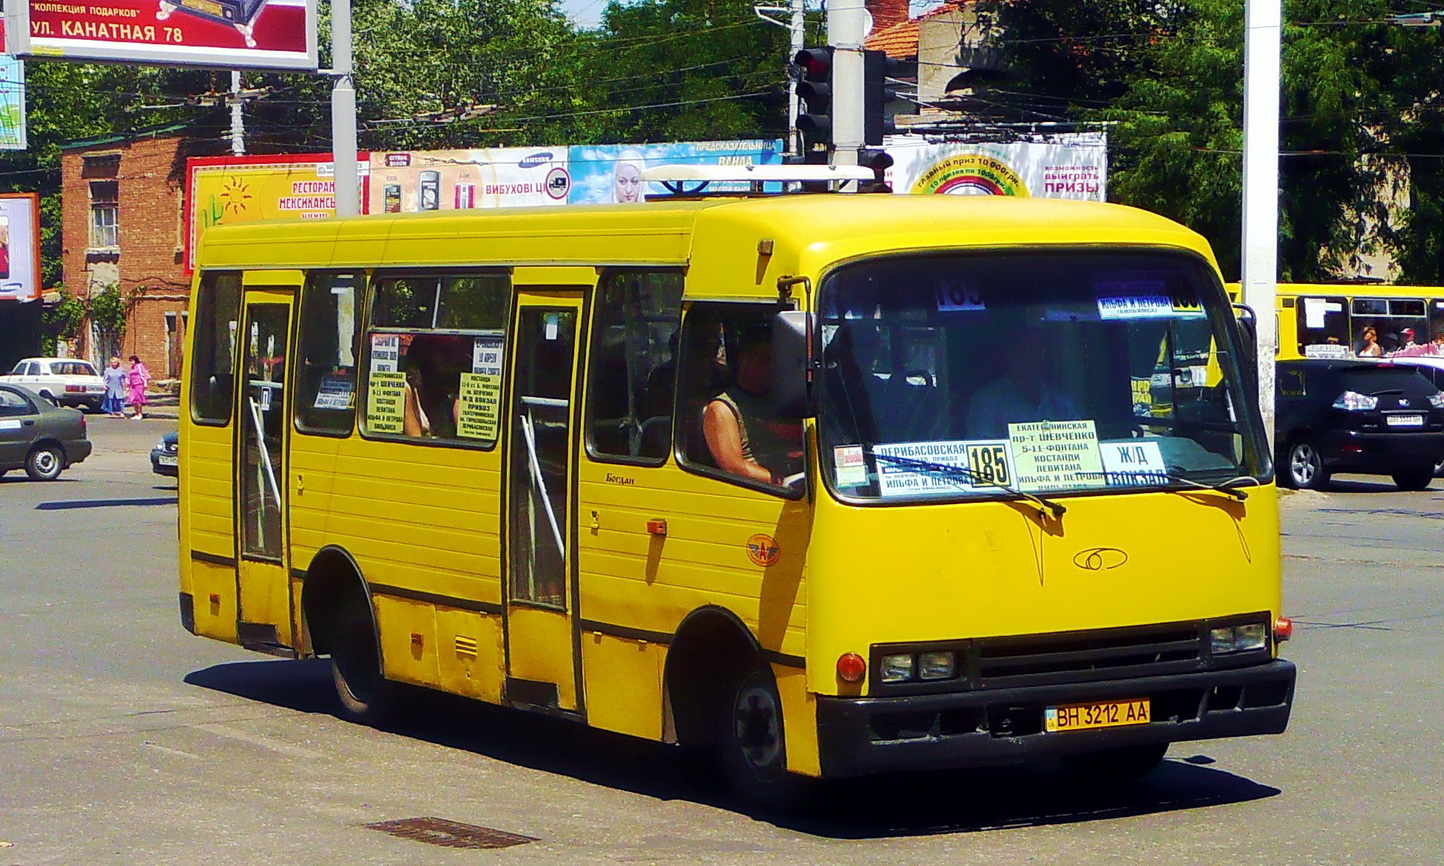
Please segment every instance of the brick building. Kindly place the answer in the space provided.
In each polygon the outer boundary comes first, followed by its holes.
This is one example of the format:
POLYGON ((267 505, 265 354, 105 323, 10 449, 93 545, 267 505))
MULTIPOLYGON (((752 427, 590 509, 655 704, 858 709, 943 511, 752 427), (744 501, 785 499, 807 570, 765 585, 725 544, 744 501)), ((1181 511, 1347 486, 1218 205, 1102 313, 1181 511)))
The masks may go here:
POLYGON ((62 150, 62 256, 64 289, 75 297, 89 299, 114 285, 127 306, 127 324, 120 345, 88 321, 74 347, 76 355, 102 363, 109 354, 141 356, 157 380, 179 377, 190 285, 183 268, 185 158, 214 151, 213 146, 202 152, 190 138, 154 134, 141 137, 115 137, 73 143, 62 150))

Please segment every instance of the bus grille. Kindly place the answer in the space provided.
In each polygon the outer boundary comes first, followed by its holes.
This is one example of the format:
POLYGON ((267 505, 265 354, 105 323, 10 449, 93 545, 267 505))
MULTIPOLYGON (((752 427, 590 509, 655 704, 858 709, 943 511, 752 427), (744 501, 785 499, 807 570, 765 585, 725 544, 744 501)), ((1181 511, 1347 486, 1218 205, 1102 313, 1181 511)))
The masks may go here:
POLYGON ((1202 643, 1204 635, 1196 622, 1092 632, 988 638, 971 641, 967 653, 967 676, 971 688, 1004 688, 1082 682, 1094 680, 1163 675, 1202 670, 1204 666, 1202 643))

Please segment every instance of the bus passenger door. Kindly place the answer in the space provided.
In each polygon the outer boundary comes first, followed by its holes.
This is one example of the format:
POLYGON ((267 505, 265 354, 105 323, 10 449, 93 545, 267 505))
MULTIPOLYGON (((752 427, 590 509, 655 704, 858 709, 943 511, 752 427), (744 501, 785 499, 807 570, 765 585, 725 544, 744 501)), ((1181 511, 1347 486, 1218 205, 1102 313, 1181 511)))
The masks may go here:
POLYGON ((240 644, 262 650, 293 646, 287 554, 284 486, 286 478, 287 388, 288 341, 294 297, 290 290, 247 289, 241 337, 243 383, 236 415, 239 434, 235 498, 239 508, 238 607, 238 636, 240 644))
POLYGON ((573 505, 575 480, 574 399, 582 302, 579 292, 518 290, 513 347, 513 375, 507 418, 507 573, 506 588, 507 675, 506 698, 512 703, 563 711, 579 711, 573 619, 575 612, 573 505))

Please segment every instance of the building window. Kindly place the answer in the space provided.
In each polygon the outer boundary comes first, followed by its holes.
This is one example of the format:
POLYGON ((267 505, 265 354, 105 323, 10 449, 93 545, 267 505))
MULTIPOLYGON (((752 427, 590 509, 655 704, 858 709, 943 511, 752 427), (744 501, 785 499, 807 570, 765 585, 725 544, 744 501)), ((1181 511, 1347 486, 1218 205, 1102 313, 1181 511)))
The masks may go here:
POLYGON ((90 234, 90 247, 95 248, 112 248, 118 246, 118 181, 92 181, 89 185, 91 213, 90 234))

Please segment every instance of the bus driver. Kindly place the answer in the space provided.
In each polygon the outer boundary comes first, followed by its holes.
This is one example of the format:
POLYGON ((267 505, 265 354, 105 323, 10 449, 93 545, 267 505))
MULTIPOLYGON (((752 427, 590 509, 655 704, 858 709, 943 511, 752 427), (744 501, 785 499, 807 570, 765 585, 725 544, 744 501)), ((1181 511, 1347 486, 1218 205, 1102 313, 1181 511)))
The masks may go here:
POLYGON ((802 427, 797 421, 787 421, 777 416, 768 397, 772 383, 772 350, 768 328, 759 326, 743 329, 738 341, 734 383, 706 405, 703 412, 703 435, 718 469, 751 480, 780 485, 790 475, 801 471, 802 427))

